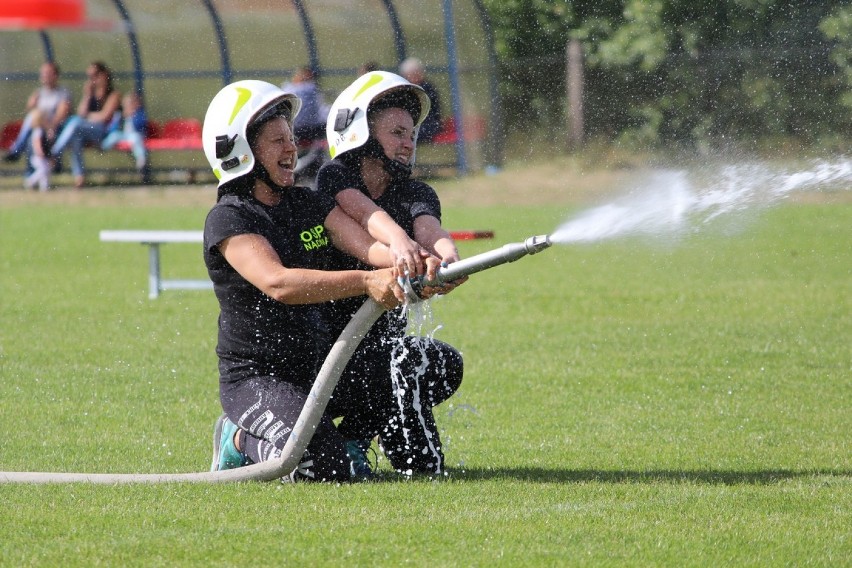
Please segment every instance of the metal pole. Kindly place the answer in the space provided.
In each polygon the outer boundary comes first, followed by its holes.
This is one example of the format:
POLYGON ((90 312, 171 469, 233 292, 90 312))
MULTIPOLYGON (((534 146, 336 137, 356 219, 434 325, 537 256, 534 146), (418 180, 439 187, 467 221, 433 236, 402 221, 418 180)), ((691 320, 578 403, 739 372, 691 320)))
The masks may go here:
POLYGON ((571 39, 566 48, 566 81, 569 123, 568 128, 568 141, 569 147, 575 150, 579 149, 583 146, 584 138, 583 96, 584 86, 583 53, 581 42, 577 39, 571 39))
POLYGON ((458 170, 461 175, 467 173, 467 169, 463 122, 463 116, 461 104, 461 93, 459 83, 457 57, 455 38, 452 0, 443 0, 442 7, 444 16, 445 34, 447 48, 448 70, 450 85, 452 110, 457 130, 456 150, 458 170))
POLYGON ((498 76, 499 71, 497 54, 496 53, 493 27, 489 16, 481 0, 474 0, 474 5, 479 13, 485 38, 485 46, 488 54, 489 82, 489 121, 484 154, 487 168, 493 169, 502 167, 505 136, 502 113, 502 98, 500 94, 498 76))
POLYGON ((389 17, 394 36, 394 43, 397 60, 397 65, 401 64, 406 58, 406 46, 404 34, 398 15, 394 6, 392 0, 382 0, 389 17))
POLYGON ((309 66, 318 77, 321 73, 321 70, 316 42, 316 38, 308 15, 302 0, 292 0, 293 5, 296 10, 302 25, 308 50, 309 62, 309 66))
POLYGON ((39 30, 39 35, 44 49, 45 55, 45 60, 49 62, 54 62, 54 54, 51 41, 46 31, 42 30, 39 30))
POLYGON ((143 243, 149 245, 149 299, 154 299, 158 298, 160 290, 160 266, 159 243, 143 243))
POLYGON ((434 280, 425 280, 418 282, 416 286, 438 285, 445 282, 449 282, 503 264, 513 262, 527 255, 535 254, 553 245, 547 235, 532 236, 522 242, 505 244, 501 247, 455 262, 439 269, 434 280))
POLYGON ((216 9, 211 0, 201 0, 212 20, 218 43, 220 56, 222 77, 224 86, 232 83, 232 73, 228 46, 223 24, 216 9))
POLYGON ((135 32, 135 27, 129 13, 122 0, 112 0, 125 24, 126 31, 130 45, 134 68, 134 74, 135 92, 144 98, 144 72, 141 61, 141 56, 137 38, 135 32))

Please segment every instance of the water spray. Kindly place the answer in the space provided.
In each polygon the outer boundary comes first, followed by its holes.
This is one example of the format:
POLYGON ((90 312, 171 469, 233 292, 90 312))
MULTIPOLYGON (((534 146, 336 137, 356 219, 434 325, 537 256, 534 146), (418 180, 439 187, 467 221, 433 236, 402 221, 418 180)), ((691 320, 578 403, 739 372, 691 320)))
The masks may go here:
POLYGON ((833 161, 819 160, 800 170, 770 166, 765 164, 728 164, 708 172, 693 172, 686 170, 653 170, 648 177, 630 189, 630 193, 609 203, 582 212, 553 231, 548 238, 556 244, 588 243, 629 236, 660 237, 670 238, 687 233, 694 233, 710 227, 718 218, 727 217, 736 222, 746 213, 771 206, 799 192, 822 191, 841 191, 852 186, 852 158, 842 158, 833 161))
MULTIPOLYGON (((372 299, 368 299, 351 319, 332 347, 321 368, 298 418, 279 458, 243 467, 222 471, 166 474, 118 474, 42 472, 0 472, 0 483, 19 483, 36 484, 80 482, 98 484, 145 484, 187 482, 218 483, 244 481, 268 481, 278 479, 292 472, 298 465, 325 411, 327 404, 342 373, 363 338, 385 310, 372 299)), ((531 237, 522 242, 509 244, 468 258, 439 269, 434 280, 421 280, 420 286, 435 286, 448 282, 537 253, 551 246, 550 238, 545 235, 531 237)))

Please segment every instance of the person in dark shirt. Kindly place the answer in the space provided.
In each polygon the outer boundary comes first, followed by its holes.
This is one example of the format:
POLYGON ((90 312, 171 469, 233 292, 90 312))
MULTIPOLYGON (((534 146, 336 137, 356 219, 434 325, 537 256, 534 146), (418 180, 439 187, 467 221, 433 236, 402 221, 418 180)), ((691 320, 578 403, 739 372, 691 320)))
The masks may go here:
MULTIPOLYGON (((291 126, 300 107, 299 98, 263 81, 240 81, 224 87, 211 102, 206 115, 202 135, 205 154, 219 181, 217 202, 207 215, 204 230, 204 258, 220 307, 217 351, 220 376, 220 398, 224 412, 215 425, 213 470, 228 469, 255 462, 278 458, 308 397, 320 356, 323 319, 320 305, 331 300, 367 295, 386 308, 396 307, 404 297, 396 269, 324 271, 330 251, 338 247, 370 266, 392 266, 388 248, 375 241, 328 197, 293 185, 297 153, 291 126)), ((299 465, 286 480, 345 481, 353 479, 353 468, 343 439, 332 421, 338 396, 334 396, 299 465)))
POLYGON ((82 188, 85 183, 84 172, 83 149, 87 143, 100 144, 109 132, 109 128, 114 119, 120 117, 122 94, 114 87, 112 72, 106 64, 100 61, 94 61, 86 68, 87 79, 84 83, 82 95, 78 104, 77 113, 66 122, 50 151, 52 160, 59 161, 66 146, 71 146, 71 166, 75 187, 82 188))
MULTIPOLYGON (((326 127, 330 150, 334 159, 320 169, 316 184, 318 193, 335 199, 339 206, 393 251, 392 239, 410 242, 447 264, 460 259, 452 236, 441 227, 441 207, 437 194, 428 184, 410 177, 420 128, 431 110, 429 100, 424 90, 392 72, 373 71, 358 78, 340 94, 333 105, 326 127)), ((368 387, 355 393, 339 426, 354 459, 370 447, 373 436, 379 436, 379 444, 393 467, 403 473, 444 473, 444 456, 432 408, 452 395, 459 388, 463 373, 463 358, 456 349, 440 341, 406 334, 406 311, 400 308, 381 317, 353 356, 341 380, 343 384, 367 381, 368 387)), ((331 325, 330 341, 340 332, 361 304, 364 298, 346 298, 323 305, 331 325)), ((332 251, 330 269, 366 269, 363 263, 345 253, 332 251)), ((420 269, 405 262, 397 267, 415 273, 420 269)), ((455 282, 440 291, 445 294, 461 282, 455 282)))

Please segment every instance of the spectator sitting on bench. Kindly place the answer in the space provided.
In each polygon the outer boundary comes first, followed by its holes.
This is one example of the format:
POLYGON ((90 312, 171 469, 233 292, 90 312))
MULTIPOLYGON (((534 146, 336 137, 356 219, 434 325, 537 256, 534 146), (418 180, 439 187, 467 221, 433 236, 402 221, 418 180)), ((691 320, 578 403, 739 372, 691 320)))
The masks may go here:
POLYGON ((126 94, 122 100, 122 115, 120 120, 115 120, 109 132, 100 145, 103 150, 109 150, 120 142, 125 141, 129 143, 134 157, 137 171, 141 174, 144 184, 149 181, 149 170, 147 162, 147 151, 145 145, 145 138, 148 120, 146 111, 143 105, 140 95, 134 91, 126 94))
POLYGON ((68 120, 51 149, 51 157, 57 160, 61 160, 61 155, 66 146, 70 144, 72 152, 71 165, 75 187, 80 188, 85 184, 84 174, 83 149, 86 144, 101 144, 107 133, 116 112, 120 112, 121 93, 113 87, 112 73, 105 63, 96 60, 90 64, 87 70, 87 79, 83 86, 82 96, 77 109, 77 114, 68 120))
POLYGON ((41 122, 45 145, 53 142, 71 112, 71 96, 69 90, 58 83, 60 71, 56 63, 48 61, 41 65, 39 75, 41 86, 32 93, 28 99, 26 106, 27 114, 23 121, 18 135, 7 153, 4 157, 4 161, 11 162, 17 161, 23 153, 29 149, 28 145, 33 128, 34 115, 38 114, 41 122))
POLYGON ((49 157, 49 145, 47 134, 50 122, 39 109, 35 109, 29 114, 31 129, 31 149, 30 162, 34 171, 25 178, 24 184, 26 188, 33 189, 37 186, 40 191, 47 191, 49 187, 51 164, 49 157))

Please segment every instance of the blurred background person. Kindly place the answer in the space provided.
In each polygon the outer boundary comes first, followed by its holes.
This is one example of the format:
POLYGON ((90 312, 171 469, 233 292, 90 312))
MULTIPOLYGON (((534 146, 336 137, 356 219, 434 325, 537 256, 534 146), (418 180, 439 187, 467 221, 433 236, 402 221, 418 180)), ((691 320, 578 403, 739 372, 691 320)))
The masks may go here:
POLYGON ((297 140, 322 140, 325 136, 325 126, 328 109, 324 102, 322 94, 317 84, 313 70, 307 66, 302 66, 297 69, 289 82, 285 82, 281 88, 285 91, 295 95, 301 99, 302 103, 301 111, 295 119, 294 128, 294 133, 297 140))
POLYGON ((424 66, 420 60, 414 57, 409 57, 402 62, 399 67, 400 75, 410 82, 419 86, 424 90, 429 98, 431 105, 431 110, 419 128, 418 141, 423 142, 431 142, 435 135, 441 130, 442 118, 439 94, 435 86, 427 79, 424 66))
POLYGON ((20 132, 4 158, 6 162, 13 162, 18 160, 22 154, 30 150, 29 144, 34 126, 33 122, 34 116, 38 113, 43 139, 38 145, 48 148, 55 140, 58 133, 67 119, 71 111, 72 98, 69 90, 59 84, 60 69, 56 63, 48 61, 41 65, 39 73, 40 87, 33 92, 27 100, 26 109, 27 113, 23 121, 20 132))
POLYGON ((380 65, 376 62, 371 60, 364 63, 358 67, 357 72, 357 76, 360 76, 370 72, 380 70, 380 65))
POLYGON ((145 140, 148 121, 147 114, 139 94, 134 91, 125 95, 122 100, 122 116, 121 123, 112 128, 100 145, 103 150, 109 150, 120 142, 125 141, 129 143, 135 160, 136 169, 140 174, 144 183, 150 181, 150 177, 145 140))
POLYGON ((32 131, 30 135, 31 142, 30 143, 31 152, 30 157, 30 162, 33 171, 25 179, 25 187, 29 189, 33 189, 37 187, 41 191, 47 191, 49 188, 49 183, 51 164, 48 154, 47 127, 49 123, 39 109, 34 109, 30 114, 32 131))
POLYGON ((317 83, 313 70, 307 66, 303 66, 296 69, 290 81, 283 84, 281 88, 285 91, 295 95, 301 99, 302 103, 301 111, 295 119, 293 131, 298 147, 298 162, 295 170, 298 183, 307 186, 313 186, 315 176, 319 169, 327 161, 327 147, 325 143, 325 125, 328 109, 317 83))
POLYGON ((77 108, 77 114, 69 119, 58 136, 51 149, 51 157, 59 161, 65 147, 70 144, 72 151, 71 164, 75 187, 80 188, 85 184, 84 173, 83 150, 86 144, 101 144, 108 132, 116 113, 120 112, 121 94, 114 86, 111 70, 102 61, 94 61, 87 67, 87 80, 84 82, 82 96, 77 108))

